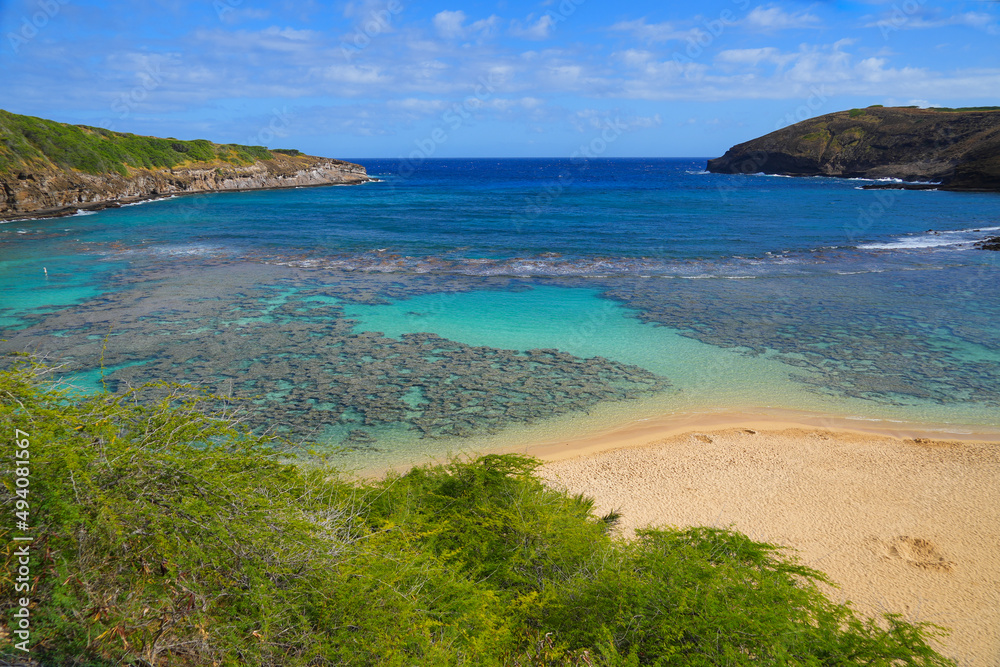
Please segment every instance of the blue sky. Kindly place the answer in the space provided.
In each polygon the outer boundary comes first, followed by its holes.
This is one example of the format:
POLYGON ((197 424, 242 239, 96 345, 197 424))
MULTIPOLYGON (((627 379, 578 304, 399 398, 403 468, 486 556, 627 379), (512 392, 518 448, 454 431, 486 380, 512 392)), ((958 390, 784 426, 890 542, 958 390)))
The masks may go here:
POLYGON ((84 0, 0 0, 0 109, 143 134, 298 148, 312 154, 340 157, 570 156, 581 151, 604 156, 716 156, 732 145, 810 116, 871 104, 969 106, 1000 104, 1000 3, 917 0, 818 1, 705 0, 695 3, 588 0, 465 2, 254 0, 151 0, 132 2, 84 0))

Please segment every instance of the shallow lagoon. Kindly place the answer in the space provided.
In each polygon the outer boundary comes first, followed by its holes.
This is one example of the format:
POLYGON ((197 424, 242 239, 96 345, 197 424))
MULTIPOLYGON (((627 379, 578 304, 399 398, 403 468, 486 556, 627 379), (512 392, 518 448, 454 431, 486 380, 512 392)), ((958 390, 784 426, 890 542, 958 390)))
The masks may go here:
POLYGON ((438 161, 409 179, 394 178, 387 162, 368 164, 385 181, 356 188, 328 188, 179 198, 68 219, 10 223, 0 226, 0 275, 6 349, 43 351, 84 389, 119 388, 156 379, 192 382, 255 405, 254 423, 303 439, 346 448, 351 466, 386 465, 487 442, 500 444, 609 427, 667 414, 744 413, 779 410, 964 431, 1000 431, 1000 296, 996 294, 997 254, 971 249, 1000 219, 1000 196, 925 192, 875 193, 850 182, 705 175, 694 161, 606 161, 575 171, 572 162, 512 161, 438 161), (884 211, 872 224, 864 221, 874 203, 884 211))

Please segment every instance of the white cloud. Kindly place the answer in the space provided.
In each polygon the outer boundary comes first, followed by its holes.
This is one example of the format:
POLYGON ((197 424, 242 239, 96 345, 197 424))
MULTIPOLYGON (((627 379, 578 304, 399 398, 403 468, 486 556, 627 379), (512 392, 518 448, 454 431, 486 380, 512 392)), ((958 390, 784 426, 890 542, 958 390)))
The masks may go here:
POLYGON ((405 111, 420 115, 434 114, 439 113, 446 109, 449 105, 446 101, 440 100, 432 100, 413 98, 407 98, 399 100, 390 100, 386 103, 388 107, 405 111))
POLYGON ((261 34, 266 36, 273 37, 282 38, 286 40, 297 41, 308 41, 314 38, 318 34, 310 30, 297 30, 289 27, 281 28, 273 26, 264 30, 261 34))
POLYGON ((570 116, 569 121, 575 128, 579 132, 601 128, 606 124, 607 120, 613 112, 587 108, 575 112, 570 116))
POLYGON ((962 25, 970 27, 989 30, 991 34, 997 34, 996 30, 997 26, 997 18, 993 15, 981 12, 968 12, 951 17, 950 24, 955 25, 962 25))
POLYGON ((602 130, 610 126, 628 131, 653 128, 662 125, 662 118, 659 113, 652 116, 639 116, 624 112, 619 109, 603 110, 589 108, 575 111, 569 116, 568 121, 578 133, 591 133, 602 130))
POLYGON ((853 78, 852 55, 841 48, 840 42, 828 47, 822 47, 802 46, 798 52, 789 54, 791 66, 783 75, 783 80, 792 85, 813 85, 838 81, 849 81, 853 78))
POLYGON ((662 124, 662 119, 659 113, 649 117, 636 116, 626 119, 625 124, 628 129, 643 129, 656 127, 662 124))
POLYGON ((655 60, 655 54, 649 50, 633 49, 629 49, 613 54, 613 56, 616 60, 633 69, 646 67, 655 60))
MULTIPOLYGON (((1000 67, 956 69, 960 60, 920 68, 904 66, 913 60, 912 50, 902 54, 885 47, 877 35, 801 46, 771 38, 752 37, 732 29, 690 58, 675 58, 674 51, 685 53, 692 23, 650 23, 645 19, 620 21, 588 44, 549 42, 529 44, 507 37, 477 44, 478 39, 515 26, 495 15, 479 19, 460 10, 431 13, 432 20, 398 24, 347 59, 341 55, 340 34, 302 29, 299 23, 273 25, 267 29, 195 28, 185 34, 185 52, 156 54, 138 47, 109 45, 100 63, 100 87, 93 71, 76 66, 79 42, 53 43, 18 64, 32 74, 8 85, 11 99, 24 100, 21 108, 44 109, 53 90, 63 91, 68 108, 90 110, 92 118, 110 117, 120 124, 136 122, 139 113, 169 114, 217 108, 220 100, 288 99, 290 105, 311 104, 337 106, 337 132, 402 132, 471 97, 479 96, 475 114, 534 127, 565 123, 577 108, 625 104, 613 100, 652 100, 644 116, 619 115, 636 128, 658 123, 653 111, 664 101, 724 102, 757 99, 779 100, 770 106, 782 112, 799 106, 820 88, 829 100, 821 111, 832 111, 840 105, 837 96, 864 97, 876 102, 916 100, 922 107, 928 100, 949 105, 987 103, 989 93, 1000 89, 1000 67), (139 87, 146 99, 130 108, 126 120, 108 110, 121 96, 139 87), (603 44, 624 42, 618 50, 603 48, 603 44)), ((755 25, 788 26, 808 15, 757 2, 755 25)), ((516 27, 530 37, 554 36, 554 20, 537 14, 523 19, 516 27)), ((673 110, 661 122, 669 124, 690 114, 673 110)), ((351 11, 363 18, 374 4, 356 4, 351 11)), ((988 25, 983 18, 965 14, 967 24, 988 25)), ((969 38, 988 43, 989 37, 968 29, 969 38)), ((593 127, 588 117, 580 117, 583 128, 593 127)), ((916 23, 945 19, 924 16, 916 23)))
POLYGON ((272 26, 258 31, 195 30, 194 37, 201 47, 206 47, 214 51, 231 51, 242 54, 246 54, 258 51, 281 52, 288 54, 293 53, 303 53, 313 50, 322 40, 322 34, 312 30, 298 30, 287 27, 272 26))
POLYGON ((553 28, 555 27, 555 20, 551 15, 546 14, 539 17, 537 21, 533 24, 530 23, 532 17, 528 16, 528 25, 523 25, 518 21, 513 21, 511 27, 510 31, 513 36, 523 39, 534 40, 542 40, 549 37, 553 28))
POLYGON ((743 49, 735 49, 722 51, 716 55, 715 62, 731 65, 743 65, 753 67, 757 66, 760 62, 772 62, 780 65, 786 59, 781 57, 778 49, 774 47, 763 47, 765 48, 743 49))
POLYGON ((218 11, 218 15, 221 21, 228 24, 235 24, 243 21, 256 20, 265 20, 271 17, 271 13, 269 10, 245 8, 238 8, 226 5, 224 8, 218 11))
POLYGON ((488 38, 496 35, 502 22, 499 16, 491 15, 490 17, 473 22, 470 27, 470 31, 482 38, 488 38))
POLYGON ((343 14, 346 18, 357 19, 361 19, 366 18, 377 12, 386 8, 386 4, 385 0, 351 0, 344 5, 343 14))
POLYGON ((996 16, 985 12, 967 12, 949 16, 943 16, 938 13, 932 16, 921 12, 907 13, 898 8, 894 8, 891 12, 884 13, 878 20, 867 23, 865 27, 875 27, 885 30, 918 29, 929 29, 953 26, 962 26, 982 30, 992 35, 1000 34, 1000 25, 996 16))
MULTIPOLYGON (((873 96, 878 102, 887 98, 930 100, 947 103, 951 100, 983 101, 990 91, 1000 89, 1000 69, 963 70, 904 67, 893 52, 864 50, 852 39, 788 49, 771 46, 720 50, 696 62, 675 58, 670 47, 638 46, 608 53, 571 46, 518 52, 498 41, 469 50, 466 44, 425 38, 431 27, 404 30, 385 36, 350 61, 339 58, 337 46, 324 35, 275 27, 260 31, 203 32, 195 43, 208 55, 191 64, 183 53, 156 61, 157 77, 164 82, 148 95, 150 105, 192 104, 222 96, 235 98, 272 97, 305 98, 329 96, 381 104, 389 117, 400 119, 435 111, 432 99, 460 103, 469 96, 482 95, 486 84, 491 102, 481 107, 483 113, 521 114, 522 119, 538 114, 550 119, 552 97, 572 95, 582 99, 617 99, 720 101, 748 99, 806 100, 814 87, 823 87, 829 95, 873 96)), ((105 68, 121 82, 115 90, 126 91, 144 81, 136 76, 150 67, 147 54, 131 52, 105 60, 105 68)), ((440 29, 458 26, 469 36, 474 24, 466 16, 452 16, 450 22, 442 19, 440 29)), ((111 104, 99 97, 96 106, 111 104)))
POLYGON ((759 6, 753 9, 741 23, 745 26, 754 30, 770 31, 775 30, 818 27, 819 17, 805 12, 786 12, 774 4, 765 6, 759 6))
POLYGON ((324 69, 323 73, 325 78, 329 81, 356 84, 373 84, 386 82, 388 79, 380 71, 377 67, 352 65, 332 65, 324 69))
POLYGON ((584 74, 584 68, 580 65, 554 65, 546 69, 548 81, 562 87, 575 87, 580 82, 584 74))
POLYGON ((452 11, 445 10, 436 14, 433 19, 433 24, 438 35, 446 39, 462 39, 465 35, 465 29, 463 25, 467 18, 466 14, 462 10, 452 11))
MULTIPOLYGON (((809 46, 804 44, 798 50, 786 52, 774 47, 755 49, 734 49, 720 52, 710 64, 684 63, 642 50, 631 50, 612 54, 612 59, 630 65, 616 76, 602 78, 602 87, 591 92, 591 96, 657 100, 725 101, 745 99, 808 100, 822 90, 822 98, 831 99, 838 95, 869 96, 880 100, 892 95, 904 100, 918 97, 929 99, 984 99, 987 91, 1000 89, 1000 68, 938 72, 927 68, 896 67, 889 56, 859 57, 850 50, 852 40, 842 40, 833 44, 809 46), (774 65, 773 69, 762 72, 759 66, 766 63, 774 65)), ((593 79, 593 74, 585 70, 577 74, 578 81, 593 79)))
POLYGON ((689 40, 693 37, 697 38, 701 31, 697 30, 679 30, 669 23, 648 24, 645 17, 629 21, 621 21, 612 25, 608 30, 619 32, 627 32, 644 43, 649 44, 661 43, 674 40, 689 40))
POLYGON ((438 35, 445 39, 466 39, 472 37, 483 39, 493 37, 497 32, 501 23, 500 17, 493 15, 485 19, 481 19, 465 26, 465 22, 469 19, 462 10, 452 11, 445 10, 435 15, 433 19, 433 24, 438 35))
POLYGON ((538 98, 529 97, 515 98, 503 98, 501 97, 482 100, 475 98, 468 98, 462 102, 468 107, 480 110, 488 109, 504 114, 525 111, 533 112, 538 110, 545 106, 544 101, 538 98))

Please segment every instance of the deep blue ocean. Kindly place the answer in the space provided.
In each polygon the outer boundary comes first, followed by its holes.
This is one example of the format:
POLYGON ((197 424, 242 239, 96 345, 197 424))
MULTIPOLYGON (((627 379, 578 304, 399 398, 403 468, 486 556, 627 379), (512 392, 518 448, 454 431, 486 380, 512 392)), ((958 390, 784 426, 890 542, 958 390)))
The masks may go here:
POLYGON ((475 443, 507 443, 612 427, 664 414, 797 413, 918 426, 956 433, 1000 431, 1000 253, 975 249, 974 242, 1000 233, 1000 194, 861 189, 861 180, 707 174, 704 159, 440 159, 413 165, 392 160, 357 160, 379 181, 363 185, 185 196, 54 220, 16 221, 0 225, 0 316, 5 349, 41 351, 83 390, 118 391, 153 380, 187 381, 243 400, 255 415, 249 422, 300 439, 339 446, 362 462, 410 460, 475 443))

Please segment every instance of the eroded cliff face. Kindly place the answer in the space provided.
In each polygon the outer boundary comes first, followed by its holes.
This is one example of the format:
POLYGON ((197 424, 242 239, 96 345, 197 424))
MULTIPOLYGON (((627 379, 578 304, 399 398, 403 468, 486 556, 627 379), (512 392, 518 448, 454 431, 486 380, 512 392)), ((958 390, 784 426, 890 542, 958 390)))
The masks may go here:
POLYGON ((1000 190, 1000 111, 937 111, 926 109, 871 107, 833 113, 807 120, 733 147, 724 156, 708 161, 708 170, 717 173, 763 173, 799 176, 820 176, 882 178, 940 182, 943 189, 960 190, 1000 190))
POLYGON ((244 166, 222 163, 189 168, 161 169, 130 169, 127 177, 116 173, 95 175, 73 170, 50 168, 0 173, 0 219, 68 214, 80 209, 96 209, 151 197, 178 194, 362 183, 370 180, 362 166, 348 162, 302 155, 293 156, 275 153, 273 158, 244 166))

